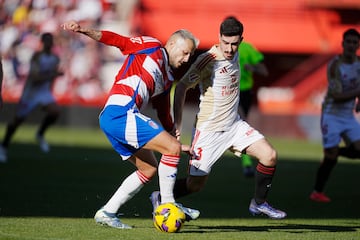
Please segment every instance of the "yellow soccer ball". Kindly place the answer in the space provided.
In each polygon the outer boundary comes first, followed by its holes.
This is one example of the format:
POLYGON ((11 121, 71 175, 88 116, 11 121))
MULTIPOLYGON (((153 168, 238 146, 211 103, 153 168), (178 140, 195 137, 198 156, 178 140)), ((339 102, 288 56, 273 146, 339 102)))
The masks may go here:
POLYGON ((182 227, 184 223, 186 218, 185 214, 176 204, 172 203, 166 203, 158 206, 155 210, 153 214, 153 221, 154 225, 159 231, 164 232, 170 233, 179 232, 182 227))

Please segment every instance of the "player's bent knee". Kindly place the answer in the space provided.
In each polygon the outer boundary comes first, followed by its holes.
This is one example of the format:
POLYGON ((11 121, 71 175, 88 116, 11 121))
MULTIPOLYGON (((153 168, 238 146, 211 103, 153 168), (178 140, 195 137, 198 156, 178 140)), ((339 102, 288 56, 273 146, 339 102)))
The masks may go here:
POLYGON ((168 154, 173 155, 180 155, 181 151, 181 144, 176 140, 172 140, 174 141, 171 141, 166 145, 167 147, 168 154))
POLYGON ((275 149, 271 148, 266 151, 266 154, 262 155, 262 157, 258 159, 260 163, 266 166, 272 167, 276 165, 277 163, 277 153, 275 149))

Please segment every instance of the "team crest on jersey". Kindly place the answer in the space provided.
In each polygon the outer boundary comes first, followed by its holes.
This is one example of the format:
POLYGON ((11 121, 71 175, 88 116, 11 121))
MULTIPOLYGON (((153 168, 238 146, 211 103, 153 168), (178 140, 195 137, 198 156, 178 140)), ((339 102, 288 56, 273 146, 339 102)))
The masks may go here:
POLYGON ((148 122, 149 126, 150 126, 154 129, 159 129, 158 123, 157 125, 154 121, 151 120, 148 122))

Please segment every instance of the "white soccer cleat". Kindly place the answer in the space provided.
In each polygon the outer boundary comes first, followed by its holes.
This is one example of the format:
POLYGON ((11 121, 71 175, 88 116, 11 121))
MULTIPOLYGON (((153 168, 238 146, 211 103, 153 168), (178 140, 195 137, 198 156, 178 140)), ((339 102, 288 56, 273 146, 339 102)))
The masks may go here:
POLYGON ((185 207, 181 204, 179 203, 175 203, 185 214, 186 215, 186 219, 185 220, 187 221, 194 220, 198 219, 200 215, 200 211, 195 209, 190 209, 192 208, 185 207))
POLYGON ((6 163, 7 161, 7 149, 5 148, 1 145, 0 146, 0 163, 6 163))
POLYGON ((36 137, 36 139, 39 144, 40 148, 42 152, 47 153, 50 151, 50 147, 48 143, 46 141, 43 136, 37 134, 36 137))
POLYGON ((119 218, 117 218, 115 213, 110 213, 106 212, 102 207, 101 209, 97 211, 94 217, 96 223, 103 225, 108 226, 119 229, 132 229, 132 227, 128 225, 121 222, 119 218))

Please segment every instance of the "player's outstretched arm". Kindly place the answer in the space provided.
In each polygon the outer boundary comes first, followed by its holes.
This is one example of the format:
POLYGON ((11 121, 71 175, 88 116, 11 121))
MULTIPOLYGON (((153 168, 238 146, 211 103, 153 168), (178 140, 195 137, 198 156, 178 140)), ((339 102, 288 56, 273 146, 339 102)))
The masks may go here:
POLYGON ((82 28, 78 23, 72 20, 73 21, 69 21, 62 24, 61 27, 64 30, 76 32, 81 33, 97 41, 99 41, 100 40, 102 36, 102 32, 98 30, 90 29, 86 28, 82 28))

